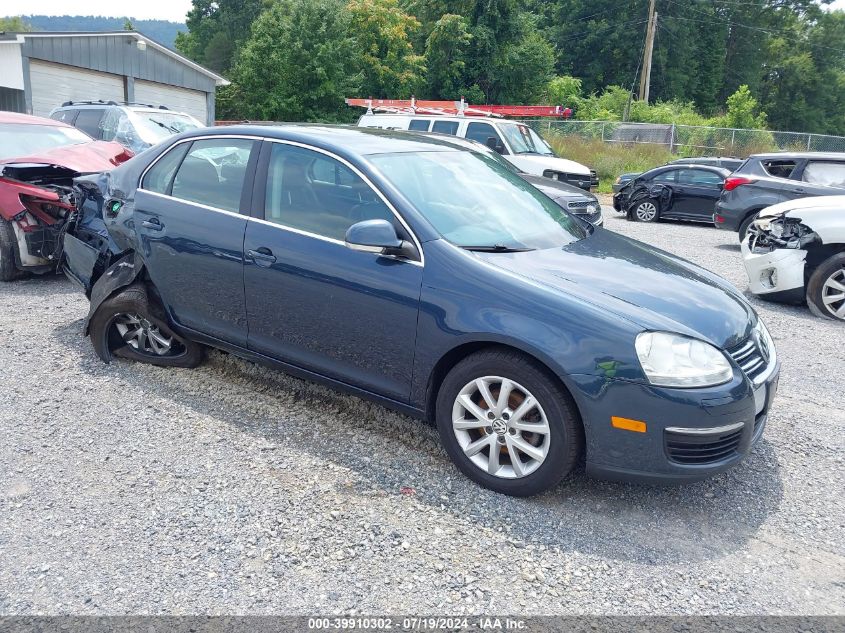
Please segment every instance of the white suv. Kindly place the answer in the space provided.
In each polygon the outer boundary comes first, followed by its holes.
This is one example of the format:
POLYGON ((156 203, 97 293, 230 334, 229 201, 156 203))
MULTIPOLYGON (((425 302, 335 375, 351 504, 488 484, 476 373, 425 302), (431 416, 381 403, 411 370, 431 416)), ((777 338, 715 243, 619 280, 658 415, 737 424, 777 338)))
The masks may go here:
POLYGON ((66 102, 50 113, 50 118, 72 125, 85 132, 97 140, 115 141, 137 153, 173 135, 205 126, 193 117, 185 113, 173 111, 163 106, 155 106, 143 104, 122 104, 112 101, 86 101, 84 102, 66 102))
POLYGON ((465 116, 367 113, 358 120, 358 127, 393 129, 447 134, 480 142, 495 150, 521 170, 534 176, 543 176, 568 183, 588 191, 598 187, 596 172, 576 162, 558 157, 546 141, 528 126, 523 123, 509 120, 465 116))

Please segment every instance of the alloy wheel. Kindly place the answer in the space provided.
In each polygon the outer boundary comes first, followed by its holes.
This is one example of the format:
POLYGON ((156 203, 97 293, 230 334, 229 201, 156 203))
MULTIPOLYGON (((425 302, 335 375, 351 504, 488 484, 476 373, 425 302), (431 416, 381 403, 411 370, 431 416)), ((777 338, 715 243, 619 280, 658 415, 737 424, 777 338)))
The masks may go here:
POLYGON ((174 351, 174 338, 163 333, 156 325, 147 319, 137 314, 132 313, 118 314, 113 322, 118 333, 125 343, 137 351, 141 353, 159 356, 168 356, 174 351))
POLYGON ((467 383, 458 394, 454 402, 452 416, 453 431, 460 447, 473 464, 485 472, 496 477, 511 479, 523 478, 535 472, 543 463, 548 455, 551 437, 549 424, 540 402, 520 384, 506 378, 495 376, 485 376, 467 383))
POLYGON ((652 221, 656 218, 657 212, 657 208, 655 204, 647 201, 639 204, 636 209, 635 214, 638 220, 648 222, 652 221))
POLYGON ((826 309, 837 319, 845 320, 845 267, 832 273, 825 282, 822 288, 822 300, 826 309))

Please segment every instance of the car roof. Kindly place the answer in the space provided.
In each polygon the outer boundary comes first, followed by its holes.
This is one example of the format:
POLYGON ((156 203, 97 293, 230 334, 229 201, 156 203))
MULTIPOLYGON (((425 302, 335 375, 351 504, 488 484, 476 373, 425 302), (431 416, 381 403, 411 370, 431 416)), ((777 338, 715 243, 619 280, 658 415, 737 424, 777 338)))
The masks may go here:
POLYGON ((18 124, 37 125, 57 127, 73 127, 63 122, 47 118, 11 112, 0 111, 0 124, 18 124))
POLYGON ((645 172, 641 175, 657 171, 662 171, 677 170, 698 169, 706 171, 724 173, 732 173, 731 170, 715 165, 706 165, 690 163, 670 163, 670 164, 659 166, 645 172))
POLYGON ((438 120, 456 120, 461 121, 466 120, 470 122, 502 123, 513 124, 524 124, 524 122, 511 119, 507 119, 499 116, 479 116, 451 114, 419 113, 378 113, 365 114, 360 118, 371 117, 425 119, 438 120))
POLYGON ((779 159, 783 158, 806 159, 815 159, 845 161, 845 153, 833 152, 773 152, 769 153, 754 154, 749 158, 756 159, 779 159))
POLYGON ((390 130, 342 125, 284 123, 275 124, 245 124, 199 129, 187 133, 179 138, 212 135, 252 135, 304 143, 332 151, 341 155, 352 154, 362 156, 375 154, 432 151, 471 151, 459 147, 447 137, 442 138, 435 135, 425 135, 402 130, 390 130))

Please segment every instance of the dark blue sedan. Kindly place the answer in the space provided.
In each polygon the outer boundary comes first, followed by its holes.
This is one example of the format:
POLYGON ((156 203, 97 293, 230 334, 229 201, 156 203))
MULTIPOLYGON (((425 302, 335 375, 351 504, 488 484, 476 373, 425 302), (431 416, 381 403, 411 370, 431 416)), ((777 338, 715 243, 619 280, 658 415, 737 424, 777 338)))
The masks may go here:
POLYGON ((484 486, 511 495, 532 495, 557 484, 585 454, 588 473, 627 480, 694 480, 729 468, 745 457, 761 436, 776 389, 779 366, 771 336, 746 300, 726 281, 679 258, 579 220, 492 158, 434 137, 359 128, 284 125, 242 126, 190 132, 171 139, 110 172, 76 180, 82 203, 65 236, 63 270, 85 289, 92 303, 85 328, 100 359, 119 357, 168 366, 195 366, 208 345, 367 397, 414 416, 435 421, 447 452, 464 473, 484 486))

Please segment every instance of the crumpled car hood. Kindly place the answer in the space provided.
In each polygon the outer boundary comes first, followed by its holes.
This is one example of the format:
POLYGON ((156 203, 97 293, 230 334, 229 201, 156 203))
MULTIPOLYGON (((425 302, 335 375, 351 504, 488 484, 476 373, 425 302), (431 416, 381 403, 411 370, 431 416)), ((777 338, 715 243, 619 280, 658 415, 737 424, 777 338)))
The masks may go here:
POLYGON ((111 169, 129 159, 133 155, 117 142, 93 141, 92 142, 66 146, 44 151, 36 154, 16 157, 0 160, 0 167, 4 164, 37 164, 52 165, 69 169, 80 174, 99 172, 111 169))
POLYGON ((489 263, 604 308, 649 330, 673 331, 703 339, 721 348, 729 348, 744 340, 757 320, 755 313, 743 296, 727 281, 708 271, 678 257, 607 230, 597 229, 593 234, 564 248, 506 254, 500 253, 478 253, 489 263))

